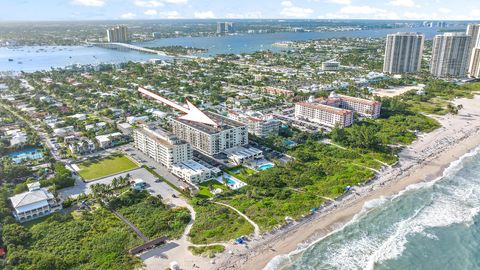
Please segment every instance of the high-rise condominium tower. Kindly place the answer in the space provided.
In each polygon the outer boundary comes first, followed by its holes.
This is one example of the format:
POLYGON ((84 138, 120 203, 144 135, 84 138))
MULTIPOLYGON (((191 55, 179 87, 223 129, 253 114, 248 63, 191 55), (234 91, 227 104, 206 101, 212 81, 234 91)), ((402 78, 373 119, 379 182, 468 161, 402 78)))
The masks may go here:
POLYGON ((473 49, 470 57, 469 76, 476 78, 480 78, 480 47, 478 47, 473 49))
POLYGON ((399 32, 397 33, 387 35, 385 51, 384 64, 383 71, 387 73, 409 73, 416 72, 420 69, 424 43, 424 35, 417 33, 405 33, 399 32))
POLYGON ((471 37, 464 33, 445 33, 442 35, 436 35, 433 40, 433 48, 430 69, 431 74, 437 77, 464 77, 466 74, 468 66, 468 61, 471 37))
POLYGON ((128 42, 128 28, 125 26, 117 26, 106 30, 108 31, 107 32, 107 36, 108 42, 117 42, 124 43, 128 42))
POLYGON ((479 51, 474 49, 476 48, 480 48, 480 24, 470 24, 467 28, 467 35, 471 36, 471 39, 469 53, 470 55, 468 59, 469 60, 468 64, 469 68, 468 72, 471 77, 473 77, 478 78, 479 76, 478 71, 479 73, 478 68, 480 65, 480 59, 478 55, 474 55, 479 53, 479 51))

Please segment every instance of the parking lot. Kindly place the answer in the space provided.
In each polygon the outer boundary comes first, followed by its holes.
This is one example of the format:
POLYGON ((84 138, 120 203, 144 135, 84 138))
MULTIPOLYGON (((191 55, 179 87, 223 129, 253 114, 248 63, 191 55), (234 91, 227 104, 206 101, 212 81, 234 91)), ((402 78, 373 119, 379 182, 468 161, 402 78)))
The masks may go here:
POLYGON ((124 177, 128 174, 131 176, 131 180, 139 178, 143 180, 148 184, 146 188, 152 195, 159 195, 165 199, 172 198, 172 195, 177 196, 180 194, 166 183, 162 181, 158 182, 156 177, 149 172, 144 168, 139 168, 134 170, 103 178, 93 182, 85 183, 82 181, 76 181, 76 186, 60 190, 59 193, 62 198, 75 197, 83 193, 88 194, 91 192, 90 185, 97 184, 109 184, 112 182, 113 178, 124 177))

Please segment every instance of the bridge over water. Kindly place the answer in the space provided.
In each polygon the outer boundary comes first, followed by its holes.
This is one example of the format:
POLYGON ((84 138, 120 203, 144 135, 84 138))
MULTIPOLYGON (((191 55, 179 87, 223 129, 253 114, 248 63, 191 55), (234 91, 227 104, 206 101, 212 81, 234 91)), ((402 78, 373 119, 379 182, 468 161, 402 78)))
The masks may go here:
POLYGON ((87 45, 91 45, 93 46, 111 49, 127 51, 125 50, 133 50, 145 53, 153 54, 167 57, 188 58, 200 58, 198 57, 187 55, 170 55, 162 51, 155 50, 130 44, 126 43, 110 42, 112 43, 105 43, 87 42, 87 45))

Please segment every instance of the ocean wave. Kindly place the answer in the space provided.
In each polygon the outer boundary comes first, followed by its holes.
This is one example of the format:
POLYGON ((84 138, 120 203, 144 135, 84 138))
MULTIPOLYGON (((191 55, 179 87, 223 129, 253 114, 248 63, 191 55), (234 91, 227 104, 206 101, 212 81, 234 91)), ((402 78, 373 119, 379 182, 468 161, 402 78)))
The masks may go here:
MULTIPOLYGON (((435 235, 426 231, 430 228, 443 227, 460 223, 468 226, 473 223, 474 217, 480 213, 480 207, 476 206, 480 200, 480 193, 476 188, 479 182, 463 178, 457 175, 465 166, 465 159, 479 154, 480 146, 452 163, 446 168, 441 176, 431 181, 410 185, 401 192, 391 197, 383 197, 366 202, 360 212, 349 222, 340 228, 317 240, 305 247, 300 247, 296 250, 286 255, 277 256, 263 269, 268 270, 283 269, 296 264, 302 264, 302 258, 296 259, 301 254, 305 255, 306 251, 312 251, 321 241, 330 242, 322 246, 322 255, 319 263, 329 269, 373 269, 375 265, 401 256, 408 242, 408 237, 415 234, 420 234, 431 239, 436 239, 435 235), (369 225, 360 223, 365 222, 370 212, 374 209, 381 212, 388 208, 394 211, 394 206, 406 196, 420 192, 425 196, 423 204, 405 216, 391 224, 377 224, 380 228, 381 232, 377 234, 366 231, 356 231, 355 225, 361 228, 369 225), (332 236, 339 235, 348 233, 350 238, 340 237, 326 240, 332 236), (455 181, 438 181, 454 177, 455 181), (343 244, 342 241, 349 241, 343 244)), ((316 269, 303 264, 301 269, 316 269)))

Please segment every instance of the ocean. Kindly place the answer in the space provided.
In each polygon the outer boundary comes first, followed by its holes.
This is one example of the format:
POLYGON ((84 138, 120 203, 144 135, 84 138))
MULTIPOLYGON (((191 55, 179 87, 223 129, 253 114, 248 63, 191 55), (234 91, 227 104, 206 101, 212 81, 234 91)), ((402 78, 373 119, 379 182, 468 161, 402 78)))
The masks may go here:
POLYGON ((382 270, 393 269, 438 270, 442 269, 459 270, 480 269, 480 146, 475 150, 465 155, 446 169, 442 177, 430 182, 414 184, 395 196, 373 200, 365 204, 361 213, 357 214, 353 220, 338 230, 319 240, 304 249, 295 251, 290 254, 274 258, 265 269, 271 270, 276 269, 288 270, 327 269, 367 269, 382 270))

